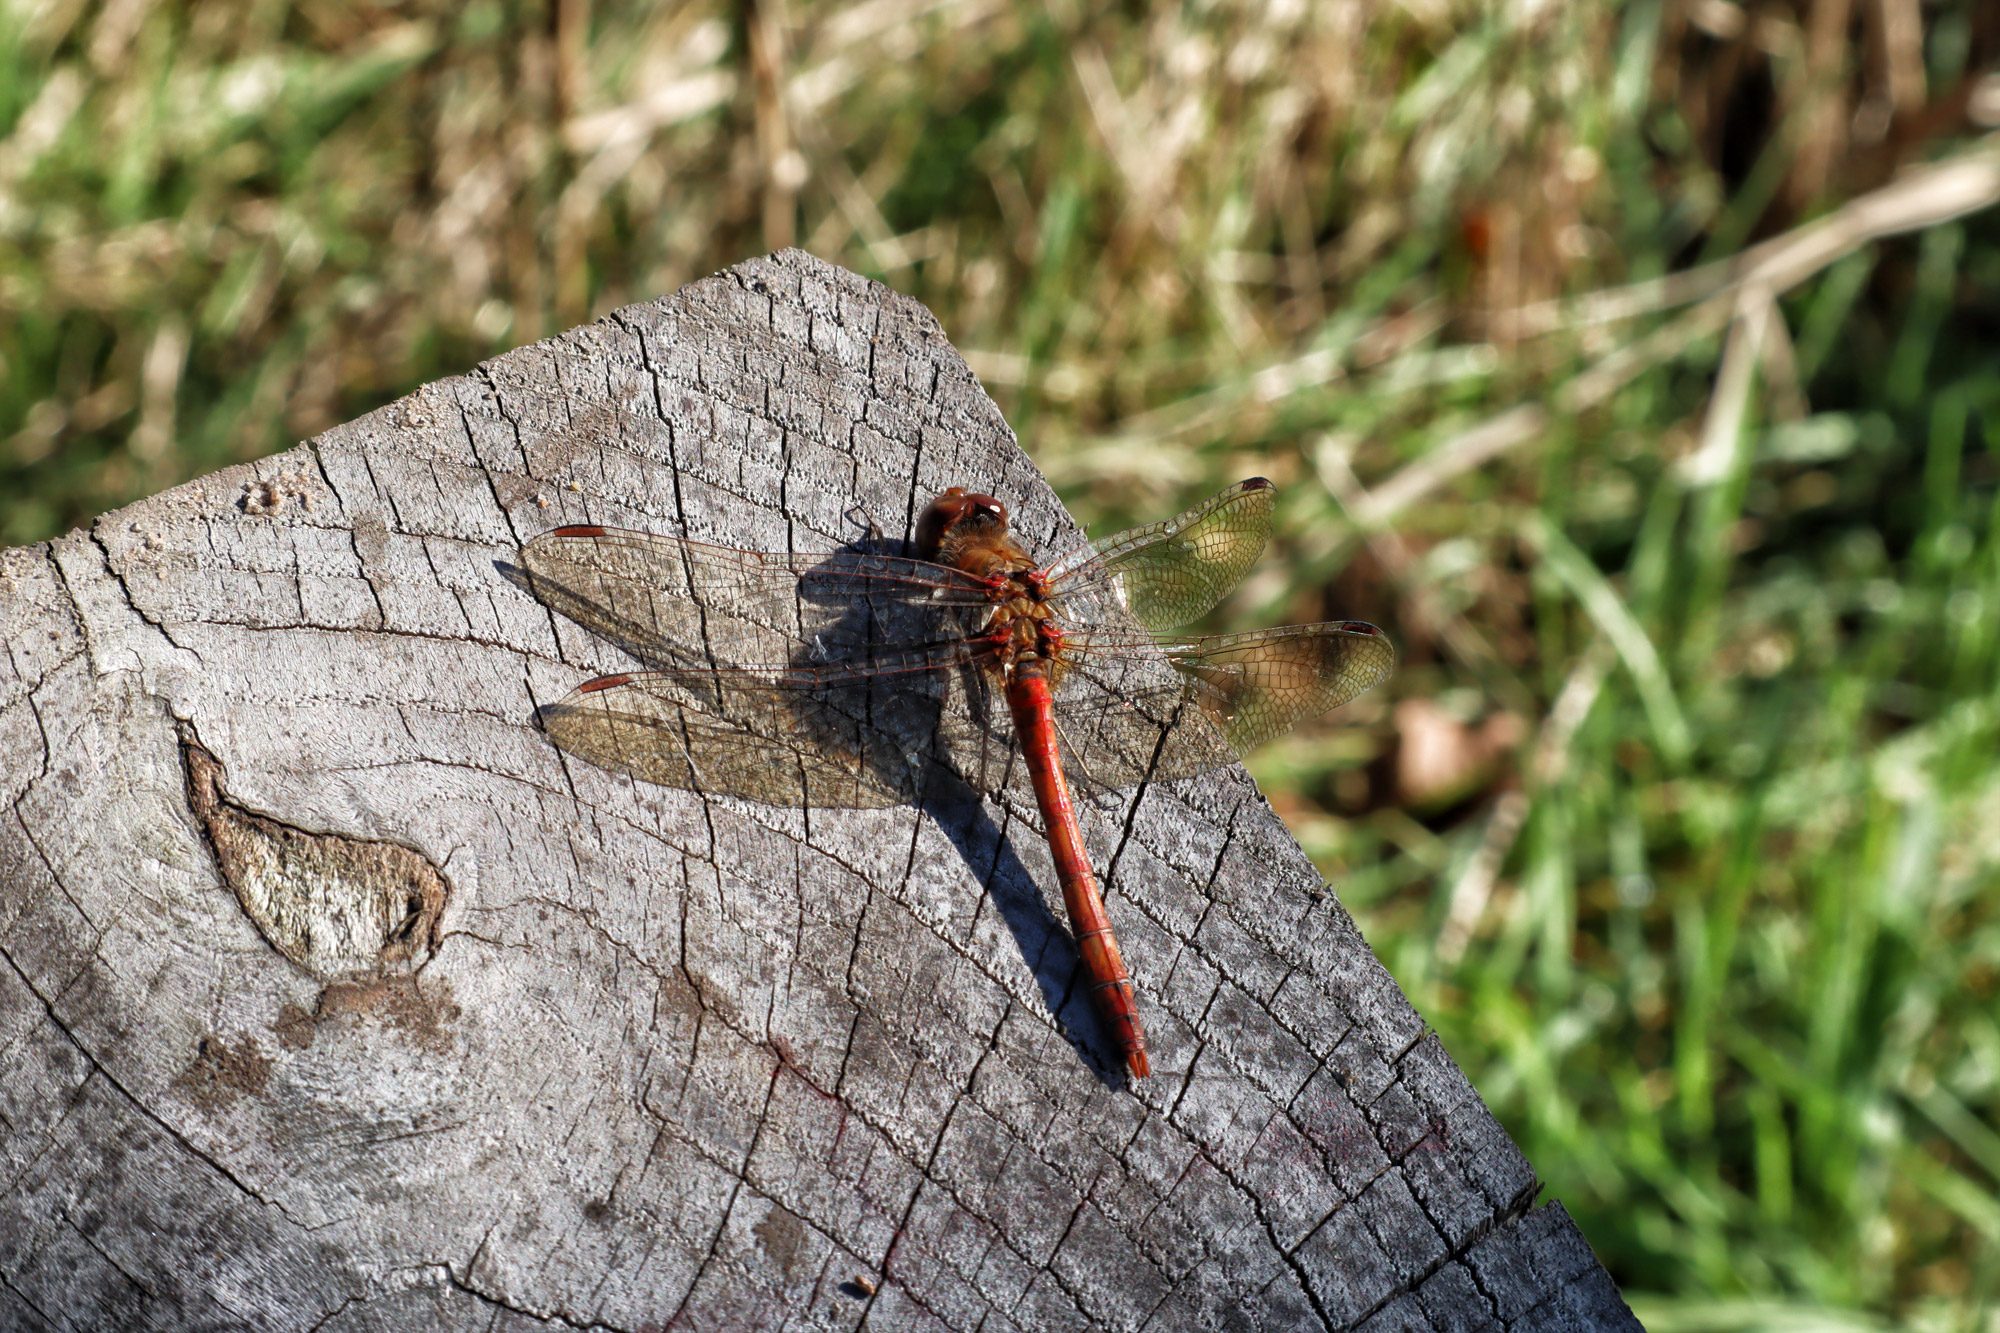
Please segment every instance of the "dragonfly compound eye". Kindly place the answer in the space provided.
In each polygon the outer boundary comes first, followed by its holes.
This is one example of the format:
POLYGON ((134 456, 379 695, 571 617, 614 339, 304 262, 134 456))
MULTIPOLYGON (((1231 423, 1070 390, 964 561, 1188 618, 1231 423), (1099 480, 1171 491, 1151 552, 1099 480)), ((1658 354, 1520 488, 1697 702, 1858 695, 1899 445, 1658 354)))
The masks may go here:
POLYGON ((914 536, 915 551, 922 559, 936 558, 945 533, 963 513, 966 493, 962 487, 952 487, 941 494, 925 509, 919 519, 914 536))
POLYGON ((940 558, 948 536, 966 537, 974 532, 1005 534, 1007 523, 1007 511, 1003 503, 993 496, 968 492, 959 486, 945 491, 925 509, 917 524, 914 540, 916 551, 921 558, 934 560, 940 558))

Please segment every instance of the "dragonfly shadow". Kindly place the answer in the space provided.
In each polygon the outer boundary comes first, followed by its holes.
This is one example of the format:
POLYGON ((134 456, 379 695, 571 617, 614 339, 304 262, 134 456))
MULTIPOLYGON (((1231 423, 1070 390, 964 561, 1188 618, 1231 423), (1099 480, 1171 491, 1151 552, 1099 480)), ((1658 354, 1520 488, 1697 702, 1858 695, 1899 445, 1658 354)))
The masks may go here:
POLYGON ((1106 1088, 1122 1086, 1127 1078, 1115 1045, 1077 986, 1082 964, 1074 940, 1050 907, 1035 878, 1016 852, 1012 837, 994 821, 991 805, 956 773, 938 769, 918 805, 948 839, 969 870, 980 881, 989 900, 1012 935, 1040 990, 1046 1011, 1056 1019, 1086 1064, 1106 1088))
POLYGON ((1123 1066, 1100 1055, 1115 1049, 1074 987, 1080 961, 1074 944, 982 797, 1022 782, 1009 713, 997 687, 965 646, 984 620, 984 605, 943 604, 877 573, 870 560, 905 556, 904 543, 870 538, 775 581, 760 570, 754 583, 733 566, 694 570, 695 579, 676 588, 673 564, 647 566, 650 587, 579 561, 541 560, 533 569, 495 561, 502 577, 644 665, 645 671, 600 679, 537 711, 537 720, 562 749, 608 769, 669 787, 805 809, 917 807, 933 819, 989 895, 1031 969, 1046 1005, 1107 1084, 1123 1066))
MULTIPOLYGON (((1033 975, 1048 1013, 1055 1016, 1086 1063, 1108 1087, 1125 1078, 1121 1057, 1076 983, 1082 966, 1074 941, 1017 852, 1013 839, 996 821, 988 798, 1014 783, 1025 791, 1025 771, 1015 750, 1011 715, 993 678, 974 660, 914 667, 907 661, 912 645, 957 645, 979 630, 984 611, 967 612, 882 597, 880 583, 815 572, 800 580, 801 601, 844 609, 823 635, 794 655, 793 665, 802 675, 828 668, 856 667, 855 677, 820 691, 814 703, 802 703, 797 719, 820 749, 857 756, 884 787, 893 786, 937 825, 984 888, 1033 975)), ((855 554, 905 555, 902 542, 853 550, 855 554)))

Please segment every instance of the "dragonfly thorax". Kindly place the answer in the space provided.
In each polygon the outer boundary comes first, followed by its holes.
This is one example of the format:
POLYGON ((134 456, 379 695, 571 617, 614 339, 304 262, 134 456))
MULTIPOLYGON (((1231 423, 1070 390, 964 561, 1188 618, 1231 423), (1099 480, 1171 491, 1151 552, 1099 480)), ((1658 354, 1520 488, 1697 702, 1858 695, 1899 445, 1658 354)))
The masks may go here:
POLYGON ((1009 682, 1031 669, 1045 675, 1060 662, 1061 633, 1048 598, 1047 579, 1009 531, 1006 507, 993 497, 954 487, 944 492, 924 512, 917 525, 916 544, 920 557, 984 580, 992 606, 980 634, 988 646, 990 664, 1009 682))
POLYGON ((1036 571, 1018 571, 991 579, 992 604, 978 633, 986 646, 989 666, 1010 682, 1033 664, 1045 676, 1061 665, 1062 628, 1046 592, 1045 584, 1036 571))

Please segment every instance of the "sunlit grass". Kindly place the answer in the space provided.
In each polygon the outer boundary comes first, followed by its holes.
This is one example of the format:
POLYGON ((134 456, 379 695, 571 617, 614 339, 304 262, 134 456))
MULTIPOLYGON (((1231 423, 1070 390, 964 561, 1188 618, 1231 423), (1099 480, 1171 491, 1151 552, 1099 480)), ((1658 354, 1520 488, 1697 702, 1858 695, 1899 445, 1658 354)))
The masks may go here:
POLYGON ((1517 329, 1498 317, 1544 300, 1686 271, 1890 181, 1894 168, 1963 149, 1977 73, 2000 56, 1974 4, 1858 6, 1847 44, 1813 45, 1809 2, 1133 8, 874 2, 726 9, 16 6, 0 24, 0 542, 30 541, 222 463, 268 453, 439 375, 790 241, 929 302, 1077 513, 1103 532, 1257 472, 1284 488, 1273 558, 1228 611, 1231 623, 1360 615, 1388 626, 1404 658, 1388 691, 1255 757, 1255 772, 1398 977, 1657 1329, 1990 1329, 2000 1278, 2000 784, 1999 219, 1990 211, 1856 249, 1780 297, 1792 373, 1765 356, 1734 415, 1712 411, 1735 307, 1671 306, 1605 323, 1517 329), (1367 505, 1507 411, 1535 407, 1485 460, 1383 511, 1367 505), (1886 15, 1916 23, 1915 54, 1870 35, 1886 15))

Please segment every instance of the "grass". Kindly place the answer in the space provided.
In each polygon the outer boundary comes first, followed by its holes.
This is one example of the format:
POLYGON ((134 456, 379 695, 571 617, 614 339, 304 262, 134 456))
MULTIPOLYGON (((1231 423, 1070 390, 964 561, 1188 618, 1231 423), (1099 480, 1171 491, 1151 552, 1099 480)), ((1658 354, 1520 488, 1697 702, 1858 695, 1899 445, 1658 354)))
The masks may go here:
POLYGON ((1978 4, 1879 0, 1830 28, 1818 3, 1425 4, 1126 9, 880 0, 858 6, 690 5, 661 12, 519 5, 14 8, 0 29, 0 541, 24 543, 221 464, 270 452, 442 374, 787 242, 874 275, 929 302, 1074 508, 1104 531, 1256 472, 1284 487, 1276 554, 1229 611, 1230 624, 1362 615, 1390 628, 1405 662, 1385 696, 1266 750, 1253 768, 1390 966, 1656 1329, 1993 1328, 2000 1315, 2000 685, 2000 211, 1875 240, 1809 273, 1760 316, 1734 292, 1591 323, 1574 305, 1537 324, 1508 312, 1691 270, 1837 210, 1913 164, 1967 151, 2000 36, 1978 4), (1496 418, 1515 425, 1487 462, 1398 492, 1496 418))

